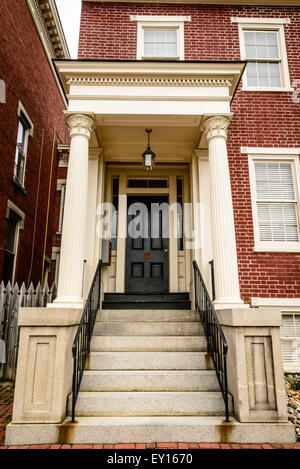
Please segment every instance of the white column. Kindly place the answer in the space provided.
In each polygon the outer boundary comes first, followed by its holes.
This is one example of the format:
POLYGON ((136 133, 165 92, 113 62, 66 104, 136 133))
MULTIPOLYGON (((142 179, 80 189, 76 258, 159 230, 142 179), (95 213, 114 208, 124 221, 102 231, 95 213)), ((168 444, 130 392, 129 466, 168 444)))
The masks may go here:
POLYGON ((64 307, 82 307, 83 303, 82 294, 85 239, 87 205, 88 171, 89 141, 94 123, 93 119, 86 115, 76 114, 69 117, 67 121, 70 131, 71 141, 69 159, 62 235, 58 290, 58 295, 53 305, 55 307, 59 306, 64 307))
POLYGON ((230 123, 229 119, 223 116, 214 116, 205 120, 203 125, 207 138, 209 146, 209 157, 211 196, 212 224, 212 229, 214 260, 216 296, 214 303, 217 307, 226 307, 243 304, 240 295, 237 260, 235 230, 234 223, 230 177, 228 161, 226 139, 227 141, 227 130, 230 123))

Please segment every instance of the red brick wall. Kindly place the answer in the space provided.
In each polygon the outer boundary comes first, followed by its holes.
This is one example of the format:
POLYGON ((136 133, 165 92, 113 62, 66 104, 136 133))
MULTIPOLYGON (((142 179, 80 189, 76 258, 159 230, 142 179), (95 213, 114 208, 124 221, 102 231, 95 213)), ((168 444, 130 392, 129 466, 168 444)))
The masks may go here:
MULTIPOLYGON (((21 231, 16 271, 16 279, 18 283, 32 281, 36 283, 41 279, 44 242, 46 227, 46 218, 54 128, 58 129, 55 140, 59 137, 62 143, 66 140, 66 128, 63 113, 64 105, 26 2, 26 0, 2 0, 0 12, 0 78, 6 82, 6 104, 0 104, 0 158, 1 162, 0 181, 0 281, 2 276, 3 260, 3 251, 7 233, 6 212, 8 198, 26 214, 24 231, 21 231), (34 137, 29 139, 25 179, 26 195, 12 183, 18 123, 17 113, 19 100, 21 101, 34 124, 34 137), (34 237, 35 210, 37 199, 38 205, 35 236, 34 237), (41 155, 40 191, 37 195, 40 160, 41 155), (32 251, 33 253, 33 263, 31 268, 32 251)), ((53 161, 50 211, 46 255, 51 259, 51 247, 54 228, 53 223, 53 213, 56 189, 57 155, 55 151, 53 161)))
MULTIPOLYGON (((234 208, 241 293, 244 300, 249 303, 251 296, 274 297, 300 297, 300 254, 286 253, 253 253, 254 240, 248 164, 247 156, 240 153, 240 146, 300 147, 300 105, 292 102, 291 93, 282 93, 242 92, 240 86, 232 105, 234 116, 230 129, 228 148, 234 208)), ((292 24, 284 26, 291 82, 300 78, 300 8, 244 6, 235 7, 211 5, 133 4, 83 2, 79 52, 79 58, 92 59, 136 59, 137 23, 130 21, 130 15, 191 15, 192 22, 185 22, 185 60, 240 60, 240 51, 237 24, 231 23, 231 16, 289 18, 292 24)))

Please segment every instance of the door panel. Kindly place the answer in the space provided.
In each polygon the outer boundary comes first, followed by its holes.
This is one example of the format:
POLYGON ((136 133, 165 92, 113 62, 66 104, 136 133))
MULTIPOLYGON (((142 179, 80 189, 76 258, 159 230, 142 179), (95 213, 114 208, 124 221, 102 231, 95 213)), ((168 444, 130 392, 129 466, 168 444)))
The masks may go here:
POLYGON ((164 293, 169 291, 169 224, 168 197, 164 196, 152 196, 142 197, 128 197, 128 225, 126 247, 126 293, 164 293))

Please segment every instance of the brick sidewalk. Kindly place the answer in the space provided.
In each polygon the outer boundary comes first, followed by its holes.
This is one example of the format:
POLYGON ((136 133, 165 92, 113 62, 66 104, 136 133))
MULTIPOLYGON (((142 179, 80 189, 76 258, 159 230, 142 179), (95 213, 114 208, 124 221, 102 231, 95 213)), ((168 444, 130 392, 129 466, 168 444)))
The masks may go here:
POLYGON ((147 443, 125 444, 94 444, 88 445, 50 444, 46 445, 4 446, 5 430, 6 427, 11 420, 13 403, 13 388, 11 383, 0 383, 0 449, 117 449, 199 449, 300 449, 300 442, 293 444, 232 444, 182 443, 147 443))
POLYGON ((63 449, 113 449, 117 450, 126 449, 170 449, 174 450, 179 449, 179 450, 183 449, 300 449, 300 443, 290 444, 218 444, 196 443, 149 443, 151 444, 143 443, 138 443, 136 444, 117 444, 111 445, 107 444, 75 445, 70 445, 66 444, 62 445, 57 444, 53 445, 42 445, 20 446, 0 446, 0 449, 52 449, 56 450, 63 449))

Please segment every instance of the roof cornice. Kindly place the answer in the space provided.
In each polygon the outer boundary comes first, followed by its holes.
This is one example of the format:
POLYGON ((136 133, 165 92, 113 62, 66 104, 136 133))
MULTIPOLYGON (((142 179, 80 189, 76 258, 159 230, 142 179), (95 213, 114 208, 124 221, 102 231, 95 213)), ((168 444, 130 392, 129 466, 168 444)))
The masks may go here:
POLYGON ((56 5, 55 0, 26 0, 38 32, 42 43, 49 59, 57 59, 62 58, 69 59, 70 55, 58 12, 56 5))
POLYGON ((26 0, 35 25, 51 69, 58 88, 64 103, 64 106, 67 107, 67 101, 61 85, 57 76, 52 60, 55 59, 70 59, 70 55, 56 5, 55 0, 26 0))
POLYGON ((232 1, 224 0, 213 0, 209 1, 189 0, 172 0, 172 2, 169 0, 81 0, 86 1, 98 3, 135 3, 152 3, 156 4, 161 3, 188 4, 223 5, 236 6, 240 5, 259 6, 300 6, 300 0, 284 0, 286 1, 278 0, 267 0, 263 1, 257 0, 230 0, 232 1))

